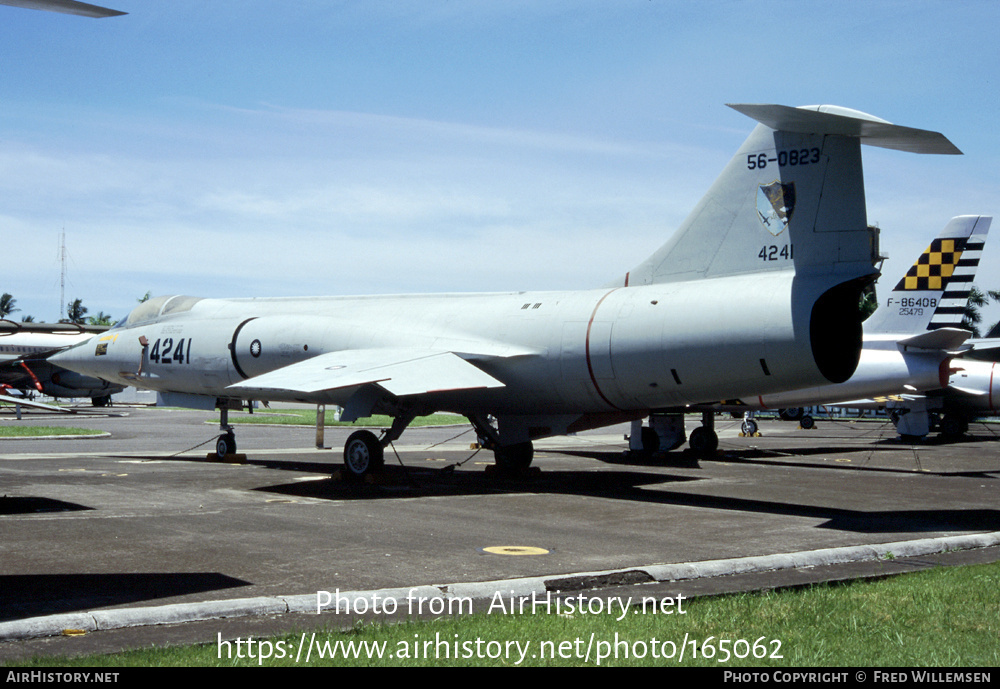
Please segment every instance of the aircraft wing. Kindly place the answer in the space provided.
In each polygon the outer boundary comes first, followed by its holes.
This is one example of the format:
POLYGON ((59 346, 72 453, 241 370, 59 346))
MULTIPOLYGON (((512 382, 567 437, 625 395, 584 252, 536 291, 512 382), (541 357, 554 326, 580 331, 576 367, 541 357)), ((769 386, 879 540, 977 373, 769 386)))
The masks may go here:
POLYGON ((227 387, 237 393, 251 391, 265 393, 283 391, 310 393, 376 384, 396 396, 400 396, 459 390, 504 387, 503 383, 452 352, 417 349, 362 349, 328 353, 257 376, 227 387))
POLYGON ((18 405, 50 411, 66 413, 78 413, 74 409, 58 407, 10 395, 6 389, 0 387, 0 403, 5 402, 18 405))

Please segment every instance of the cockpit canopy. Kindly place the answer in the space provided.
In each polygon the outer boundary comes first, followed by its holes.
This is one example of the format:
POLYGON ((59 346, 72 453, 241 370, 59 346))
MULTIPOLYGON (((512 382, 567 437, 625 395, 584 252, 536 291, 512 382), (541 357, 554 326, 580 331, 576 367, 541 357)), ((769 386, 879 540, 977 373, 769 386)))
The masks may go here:
POLYGON ((182 295, 169 295, 152 298, 142 303, 131 312, 125 318, 114 325, 112 329, 129 327, 152 321, 167 315, 189 311, 202 298, 182 295))

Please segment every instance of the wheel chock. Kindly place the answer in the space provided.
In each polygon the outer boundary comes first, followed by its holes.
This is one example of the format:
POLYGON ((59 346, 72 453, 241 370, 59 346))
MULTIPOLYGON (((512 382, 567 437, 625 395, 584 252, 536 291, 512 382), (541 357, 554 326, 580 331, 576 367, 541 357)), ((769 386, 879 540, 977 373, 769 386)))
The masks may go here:
POLYGON ((221 458, 215 453, 208 453, 206 456, 207 461, 234 464, 247 464, 247 455, 244 453, 234 453, 228 454, 221 458))

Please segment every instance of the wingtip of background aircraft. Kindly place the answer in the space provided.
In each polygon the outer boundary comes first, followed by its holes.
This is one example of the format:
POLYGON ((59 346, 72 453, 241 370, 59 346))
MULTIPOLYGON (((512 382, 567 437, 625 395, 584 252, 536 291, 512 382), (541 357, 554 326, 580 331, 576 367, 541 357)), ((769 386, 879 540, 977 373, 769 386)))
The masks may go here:
POLYGON ((94 18, 101 18, 126 15, 126 12, 111 9, 73 0, 0 0, 0 4, 5 5, 45 11, 50 11, 94 18))

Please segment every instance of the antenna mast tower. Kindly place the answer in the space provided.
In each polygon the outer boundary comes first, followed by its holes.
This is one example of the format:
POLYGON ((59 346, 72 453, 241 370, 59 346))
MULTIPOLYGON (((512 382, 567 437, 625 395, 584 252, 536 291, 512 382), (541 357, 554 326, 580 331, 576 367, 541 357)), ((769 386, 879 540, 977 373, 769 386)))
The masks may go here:
POLYGON ((60 288, 60 306, 59 308, 60 320, 66 320, 65 284, 66 266, 65 228, 63 228, 60 238, 60 261, 61 265, 60 288))

